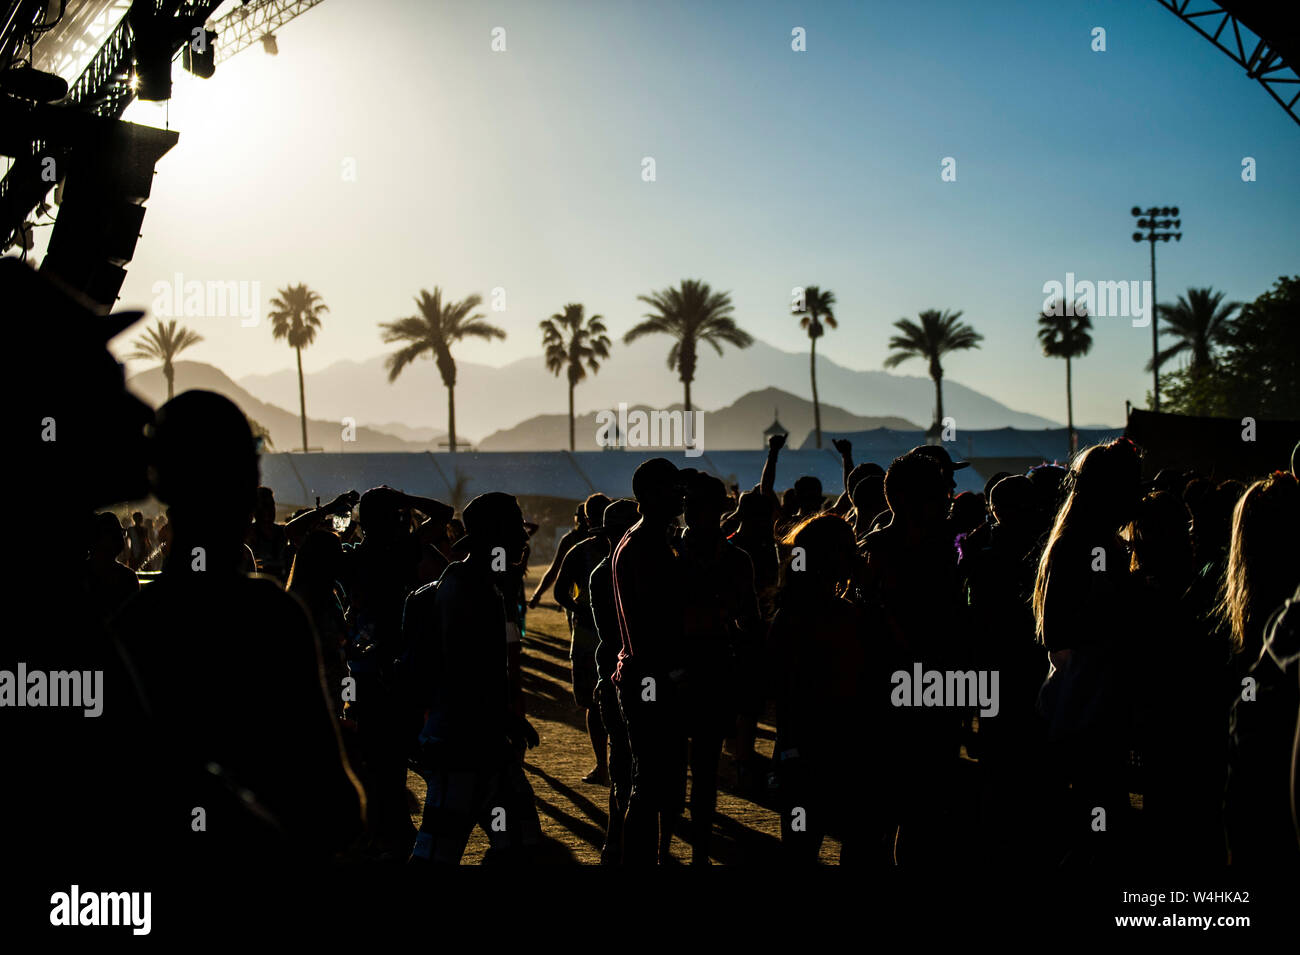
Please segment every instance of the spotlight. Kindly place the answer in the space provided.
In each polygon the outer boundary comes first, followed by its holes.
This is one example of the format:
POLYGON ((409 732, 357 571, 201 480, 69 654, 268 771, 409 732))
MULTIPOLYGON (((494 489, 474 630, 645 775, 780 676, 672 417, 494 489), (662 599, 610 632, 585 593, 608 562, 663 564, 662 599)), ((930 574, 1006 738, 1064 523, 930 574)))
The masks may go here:
POLYGON ((269 55, 278 55, 278 45, 274 34, 269 33, 262 36, 261 40, 263 45, 264 51, 269 55))

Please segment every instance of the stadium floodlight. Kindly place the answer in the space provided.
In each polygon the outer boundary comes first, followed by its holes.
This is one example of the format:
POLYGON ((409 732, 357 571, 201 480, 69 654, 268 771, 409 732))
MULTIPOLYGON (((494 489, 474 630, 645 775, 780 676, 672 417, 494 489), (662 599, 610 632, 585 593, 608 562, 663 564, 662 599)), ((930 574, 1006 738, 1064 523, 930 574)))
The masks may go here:
POLYGON ((1137 242, 1147 241, 1150 246, 1151 276, 1151 292, 1149 304, 1151 311, 1153 383, 1153 410, 1158 413, 1160 409, 1159 384, 1159 368, 1156 363, 1159 352, 1158 339, 1158 309, 1156 291, 1156 275, 1155 242, 1160 241, 1167 242, 1171 239, 1181 242, 1182 232, 1161 231, 1181 227, 1181 219, 1168 219, 1171 215, 1176 217, 1180 215, 1179 207, 1151 207, 1145 210, 1133 205, 1129 214, 1137 218, 1137 227, 1148 231, 1132 233, 1132 241, 1137 242))

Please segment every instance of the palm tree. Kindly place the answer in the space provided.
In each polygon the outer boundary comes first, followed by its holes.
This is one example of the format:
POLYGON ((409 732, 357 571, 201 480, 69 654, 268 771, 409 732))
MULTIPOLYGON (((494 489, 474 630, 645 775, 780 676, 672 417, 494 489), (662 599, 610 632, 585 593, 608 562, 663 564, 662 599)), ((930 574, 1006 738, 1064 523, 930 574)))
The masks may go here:
POLYGON ((1040 314, 1038 321, 1039 327, 1037 335, 1045 356, 1065 359, 1066 364, 1067 404, 1069 447, 1071 456, 1078 449, 1072 410, 1072 379, 1071 360, 1089 353, 1092 343, 1091 331, 1092 323, 1085 309, 1075 304, 1072 315, 1066 314, 1067 309, 1062 305, 1040 314))
POLYGON ((486 340, 505 339, 505 331, 486 322, 483 314, 469 314, 482 304, 481 296, 473 294, 458 302, 450 301, 443 303, 441 289, 435 285, 432 295, 423 289, 415 300, 420 314, 380 325, 385 343, 407 342, 404 346, 386 359, 390 382, 394 381, 405 367, 427 351, 436 361, 442 380, 448 391, 449 449, 454 454, 457 446, 454 393, 456 381, 456 365, 450 351, 452 343, 471 337, 486 340))
POLYGON ((329 310, 319 295, 304 284, 300 284, 281 289, 278 297, 271 300, 272 310, 269 315, 272 322, 273 338, 286 340, 296 352, 300 399, 300 411, 302 447, 305 453, 308 449, 307 421, 305 411, 305 392, 301 356, 302 349, 312 344, 320 325, 320 316, 329 310))
POLYGON ((943 411, 942 384, 943 371, 940 359, 945 355, 954 351, 978 348, 983 336, 965 323, 959 322, 962 311, 952 313, 932 309, 919 312, 919 325, 908 319, 901 319, 893 324, 902 334, 891 337, 888 347, 894 352, 884 361, 884 366, 891 369, 911 358, 916 357, 928 362, 930 376, 935 383, 936 403, 934 421, 929 432, 933 437, 942 431, 943 411))
POLYGON ((625 334, 624 343, 630 343, 643 336, 657 333, 669 335, 676 339, 667 356, 668 369, 677 371, 684 386, 685 412, 691 412, 691 384, 695 377, 699 342, 707 342, 722 356, 722 342, 744 349, 753 343, 753 338, 735 324, 729 293, 713 292, 708 284, 698 280, 684 279, 680 285, 637 297, 653 309, 642 321, 625 334))
POLYGON ((1148 371, 1163 366, 1169 359, 1183 353, 1190 353, 1189 369, 1193 375, 1198 375, 1213 368, 1213 347, 1224 342, 1224 335, 1234 312, 1242 306, 1237 302, 1221 303, 1224 293, 1208 288, 1189 288, 1186 297, 1179 296, 1176 305, 1158 305, 1157 309, 1165 324, 1159 330, 1161 335, 1169 335, 1178 339, 1174 344, 1160 351, 1144 368, 1148 371))
POLYGON ((835 300, 834 293, 829 289, 823 292, 816 286, 807 286, 804 291, 804 308, 800 310, 794 309, 791 313, 803 316, 800 321, 800 327, 806 329, 811 342, 810 365, 812 394, 814 407, 816 447, 820 449, 822 445, 822 436, 816 374, 816 340, 824 334, 823 323, 831 328, 837 328, 837 323, 832 310, 835 300))
POLYGON ((187 328, 178 326, 175 320, 165 324, 159 319, 156 328, 147 329, 142 337, 133 342, 134 351, 127 356, 128 359, 155 361, 160 361, 167 384, 168 401, 174 396, 174 360, 179 353, 203 340, 201 336, 187 328))
POLYGON ((562 311, 541 322, 547 369, 557 376, 567 368, 569 409, 569 431, 570 451, 576 451, 574 395, 576 385, 587 377, 588 369, 593 375, 599 371, 599 360, 608 359, 611 342, 607 335, 602 315, 594 315, 585 320, 583 304, 570 303, 562 311))

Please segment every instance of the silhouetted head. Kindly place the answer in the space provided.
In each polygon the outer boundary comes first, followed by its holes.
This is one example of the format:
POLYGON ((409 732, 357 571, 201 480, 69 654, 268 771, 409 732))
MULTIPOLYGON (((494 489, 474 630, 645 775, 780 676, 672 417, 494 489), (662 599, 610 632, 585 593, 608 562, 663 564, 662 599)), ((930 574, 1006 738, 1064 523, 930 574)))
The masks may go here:
POLYGON ((950 479, 932 455, 919 453, 915 450, 893 460, 885 476, 883 488, 888 508, 892 512, 895 522, 922 528, 933 528, 941 524, 947 517, 950 504, 950 479))
POLYGON ((847 482, 847 489, 851 500, 854 489, 860 481, 870 476, 878 476, 882 478, 885 472, 880 465, 873 463, 862 463, 857 465, 850 471, 847 482))
POLYGON ((681 480, 678 468, 668 459, 660 457, 648 459, 638 466, 633 474, 632 489, 642 515, 653 520, 668 521, 680 514, 683 506, 681 480))
POLYGON ((969 462, 954 462, 946 449, 941 445, 927 445, 914 447, 911 453, 928 456, 938 464, 946 479, 950 493, 956 486, 954 475, 955 471, 969 466, 969 462))
POLYGON ((953 499, 951 514, 952 526, 957 533, 972 531, 984 523, 986 516, 986 508, 983 495, 970 492, 962 492, 953 499))
POLYGON ((1106 444, 1091 446, 1075 458, 1065 483, 1066 499, 1061 508, 1062 517, 1069 511, 1071 517, 1081 525, 1088 524, 1097 533, 1112 532, 1127 523, 1132 517, 1139 499, 1141 483, 1140 455, 1135 443, 1125 438, 1120 438, 1106 444))
POLYGON ((276 508, 273 489, 261 485, 257 491, 257 501, 254 515, 257 522, 263 524, 274 524, 276 508))
POLYGON ((760 531, 765 528, 770 532, 774 524, 776 508, 773 498, 755 490, 742 492, 737 503, 737 510, 742 524, 750 531, 760 531))
POLYGON ((1234 479, 1224 481, 1201 496, 1192 511, 1192 534, 1194 547, 1199 559, 1203 561, 1213 560, 1226 553, 1231 539, 1233 515, 1238 502, 1247 489, 1243 482, 1234 479))
POLYGON ((805 519, 784 538, 783 544, 790 548, 790 554, 782 568, 783 597, 816 594, 829 595, 852 576, 856 554, 856 539, 851 525, 837 514, 823 513, 805 519))
POLYGON ((788 488, 782 494, 780 500, 780 512, 785 517, 792 517, 798 510, 799 506, 797 496, 793 488, 788 488))
POLYGON ((865 528, 867 523, 887 509, 884 491, 884 472, 878 475, 869 475, 852 488, 850 498, 859 518, 859 527, 865 528))
POLYGON ((582 507, 585 528, 594 530, 602 526, 603 513, 610 503, 609 498, 601 493, 592 493, 584 502, 582 507))
POLYGON ((385 484, 368 490, 361 495, 358 502, 358 522, 366 538, 379 542, 389 542, 400 538, 410 533, 408 514, 404 506, 401 492, 385 484))
POLYGON ((1152 482, 1152 490, 1168 491, 1180 494, 1184 485, 1183 473, 1175 468, 1162 468, 1156 474, 1152 482))
POLYGON ((143 524, 144 516, 142 512, 137 510, 132 515, 132 520, 133 524, 139 526, 143 524))
POLYGON ((156 497, 169 505, 173 523, 186 534, 223 537, 230 534, 241 539, 255 507, 259 477, 257 446, 245 416, 230 399, 212 392, 197 390, 182 393, 159 408, 151 434, 150 473, 156 497))
POLYGON ((639 513, 637 504, 634 500, 620 499, 610 503, 605 509, 602 515, 601 530, 610 542, 611 546, 615 546, 639 519, 639 513))
POLYGON ((1001 481, 1006 478, 1012 476, 1011 472, 999 471, 986 481, 983 492, 986 501, 990 501, 992 489, 1001 481))
POLYGON ((814 476, 805 475, 798 478, 794 484, 793 489, 800 515, 811 515, 821 511, 824 504, 823 488, 820 480, 814 476))
POLYGON ((298 546, 293 561, 286 586, 290 590, 300 593, 308 600, 328 594, 339 576, 342 562, 342 549, 341 542, 336 534, 324 528, 318 527, 308 533, 298 546))
POLYGON ((1295 588, 1297 580, 1295 550, 1300 534, 1300 488, 1295 477, 1287 472, 1278 471, 1252 485, 1239 500, 1234 511, 1230 548, 1219 611, 1222 618, 1231 628, 1233 642, 1238 650, 1257 651, 1261 642, 1259 628, 1271 612, 1283 603, 1295 588))
POLYGON ((728 508, 729 500, 724 483, 714 476, 697 471, 688 480, 684 488, 684 513, 686 526, 694 533, 704 532, 710 534, 720 533, 720 520, 728 508))
POLYGON ((516 564, 522 556, 528 539, 521 510, 515 496, 501 492, 489 492, 476 497, 465 506, 462 514, 466 537, 456 543, 456 549, 468 551, 471 559, 478 557, 494 559, 499 555, 504 557, 507 566, 516 564))
POLYGON ((1045 464, 1030 468, 1026 475, 1038 494, 1040 508, 1046 524, 1050 526, 1063 499, 1064 485, 1068 472, 1065 468, 1054 464, 1045 464))
POLYGON ((124 549, 125 538, 124 531, 116 515, 110 512, 94 514, 90 529, 89 550, 92 556, 108 560, 115 559, 124 549))
POLYGON ((998 524, 1014 530, 1027 529, 1035 526, 1035 518, 1039 512, 1040 504, 1037 492, 1030 480, 1022 475, 1011 475, 996 483, 990 491, 990 508, 998 524))
POLYGON ((1128 532, 1132 548, 1131 570, 1140 570, 1142 574, 1178 591, 1177 596, 1190 584, 1192 572, 1192 545, 1189 531, 1190 515, 1176 492, 1169 490, 1149 493, 1140 500, 1128 532))
POLYGON ((1183 489, 1182 498, 1183 502, 1193 514, 1200 501, 1214 488, 1213 482, 1203 477, 1198 476, 1188 481, 1183 489))

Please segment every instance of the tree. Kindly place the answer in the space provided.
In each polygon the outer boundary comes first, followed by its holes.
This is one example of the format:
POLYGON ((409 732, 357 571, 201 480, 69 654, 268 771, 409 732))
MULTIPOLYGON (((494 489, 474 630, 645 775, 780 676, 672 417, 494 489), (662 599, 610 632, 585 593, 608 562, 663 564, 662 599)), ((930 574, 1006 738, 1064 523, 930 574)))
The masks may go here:
POLYGON ((803 316, 800 320, 800 327, 806 330, 810 340, 810 363, 811 385, 814 408, 815 438, 817 448, 822 448, 822 436, 816 372, 816 342, 824 333, 824 325, 833 329, 837 327, 837 322, 832 310, 836 300, 833 292, 828 289, 823 293, 818 286, 807 286, 804 291, 802 310, 796 307, 791 310, 793 314, 803 316))
POLYGON ((174 360, 179 353, 203 340, 200 335, 184 327, 179 327, 175 319, 165 325, 162 320, 158 320, 155 328, 147 329, 143 335, 132 343, 134 349, 126 358, 134 360, 160 361, 167 386, 167 396, 169 401, 174 395, 174 360))
POLYGON ((1086 355, 1092 346, 1091 328, 1092 324, 1085 308, 1078 305, 1073 306, 1073 315, 1066 314, 1067 308, 1062 303, 1040 314, 1038 321, 1039 327, 1037 335, 1045 356, 1066 359, 1067 410, 1069 442, 1069 451, 1072 456, 1077 449, 1077 439, 1074 424, 1072 405, 1072 359, 1086 355))
POLYGON ((1177 339, 1173 345, 1163 349, 1146 364, 1145 370, 1162 367, 1173 357, 1185 353, 1190 354, 1189 367, 1193 375, 1203 374, 1213 368, 1213 349, 1223 344, 1232 314, 1241 307, 1241 303, 1233 302, 1221 303, 1224 293, 1208 288, 1188 288, 1186 297, 1179 296, 1176 305, 1157 305, 1157 312, 1163 322, 1159 330, 1161 335, 1177 339))
POLYGON ((274 444, 271 434, 267 428, 249 416, 245 415, 255 441, 260 442, 262 447, 274 450, 274 444))
POLYGON ((435 360, 444 385, 448 392, 448 415, 449 449, 453 454, 457 449, 454 390, 456 382, 456 366, 450 350, 453 344, 467 338, 478 338, 486 341, 504 339, 507 335, 501 328, 487 323, 483 314, 470 314, 483 303, 479 295, 473 294, 460 301, 443 302, 441 289, 435 285, 432 295, 423 289, 415 300, 420 314, 380 325, 385 343, 407 342, 405 346, 389 356, 386 363, 391 384, 405 367, 426 352, 435 360))
POLYGON ((943 371, 941 360, 944 355, 954 351, 978 348, 983 336, 965 323, 959 322, 962 311, 952 313, 932 309, 919 312, 919 324, 908 319, 901 319, 893 324, 901 333, 890 338, 889 347, 893 352, 883 363, 886 368, 891 369, 914 357, 928 362, 930 376, 935 383, 936 403, 934 421, 928 433, 936 437, 942 430, 943 412, 942 383, 943 371))
POLYGON ((676 287, 669 287, 660 291, 637 297, 654 310, 645 315, 645 320, 624 334, 624 342, 629 343, 649 334, 666 334, 676 339, 667 356, 668 368, 679 372, 679 378, 684 386, 684 406, 687 413, 691 411, 691 384, 695 378, 699 342, 708 343, 721 357, 723 342, 743 349, 753 344, 753 338, 735 324, 729 293, 713 292, 708 284, 698 280, 685 279, 676 287))
POLYGON ((320 316, 329 310, 319 295, 304 284, 298 284, 280 290, 279 296, 271 300, 272 310, 269 315, 272 325, 273 338, 286 341, 295 349, 299 387, 302 449, 305 453, 308 449, 307 419, 305 409, 305 391, 301 355, 302 349, 312 344, 320 327, 320 316))
POLYGON ((1212 352, 1209 370, 1195 373, 1191 366, 1161 376, 1162 404, 1166 387, 1170 397, 1167 410, 1180 414, 1232 417, 1250 416, 1263 419, 1300 419, 1300 392, 1295 383, 1300 380, 1300 276, 1280 277, 1273 288, 1241 307, 1239 315, 1219 333, 1220 350, 1212 352))
POLYGON ((546 366, 555 376, 567 369, 569 416, 569 437, 570 451, 576 450, 574 396, 576 385, 587 377, 588 371, 595 375, 599 370, 599 361, 608 358, 611 343, 601 315, 585 318, 583 304, 570 303, 562 311, 539 323, 543 333, 546 366))

